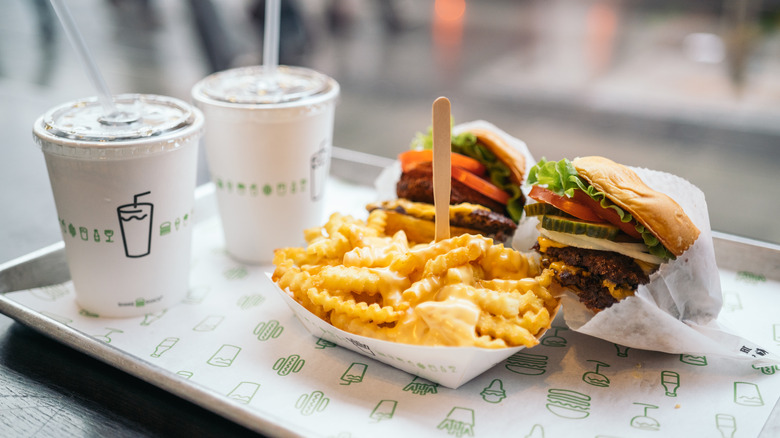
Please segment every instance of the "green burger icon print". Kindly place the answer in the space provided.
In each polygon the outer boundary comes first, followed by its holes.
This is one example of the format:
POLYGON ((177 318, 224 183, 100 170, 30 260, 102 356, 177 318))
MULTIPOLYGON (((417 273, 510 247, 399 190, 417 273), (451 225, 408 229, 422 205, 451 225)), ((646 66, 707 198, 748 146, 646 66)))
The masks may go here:
POLYGON ((152 203, 138 201, 139 197, 148 195, 152 192, 148 191, 134 195, 133 203, 122 205, 117 208, 117 212, 125 253, 128 258, 139 258, 149 255, 151 248, 152 224, 153 211, 154 207, 152 203))

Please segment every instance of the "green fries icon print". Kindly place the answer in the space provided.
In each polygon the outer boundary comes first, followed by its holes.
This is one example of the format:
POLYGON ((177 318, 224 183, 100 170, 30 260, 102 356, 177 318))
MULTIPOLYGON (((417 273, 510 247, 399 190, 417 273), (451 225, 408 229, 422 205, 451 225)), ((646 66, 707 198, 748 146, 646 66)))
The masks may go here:
POLYGON ((471 409, 460 407, 453 407, 447 416, 437 427, 437 429, 446 430, 449 435, 460 437, 465 435, 474 436, 474 428, 475 424, 474 415, 474 411, 471 409))

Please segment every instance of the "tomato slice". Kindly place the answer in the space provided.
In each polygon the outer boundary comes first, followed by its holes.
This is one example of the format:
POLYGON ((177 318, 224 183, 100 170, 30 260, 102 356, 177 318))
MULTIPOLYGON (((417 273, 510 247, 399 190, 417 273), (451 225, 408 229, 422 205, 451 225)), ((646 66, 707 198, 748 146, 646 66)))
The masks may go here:
POLYGON ((505 204, 509 201, 510 195, 502 189, 480 177, 464 169, 453 166, 451 170, 452 178, 496 201, 505 204))
POLYGON ((565 196, 559 195, 548 189, 534 185, 529 193, 529 197, 540 202, 546 202, 567 213, 580 219, 592 222, 603 222, 603 220, 590 208, 577 202, 573 199, 565 196))
POLYGON ((618 214, 614 209, 601 207, 599 203, 584 192, 580 190, 575 190, 574 199, 575 201, 588 207, 597 215, 602 219, 620 228, 625 233, 634 238, 641 238, 641 235, 635 230, 635 220, 628 222, 623 222, 618 214))
MULTIPOLYGON (((410 150, 399 154, 398 158, 401 163, 402 169, 405 173, 415 165, 422 162, 431 162, 433 159, 433 150, 410 150)), ((458 167, 466 170, 471 173, 479 176, 486 174, 486 167, 478 161, 474 159, 464 155, 456 153, 451 153, 451 163, 452 167, 458 167)))

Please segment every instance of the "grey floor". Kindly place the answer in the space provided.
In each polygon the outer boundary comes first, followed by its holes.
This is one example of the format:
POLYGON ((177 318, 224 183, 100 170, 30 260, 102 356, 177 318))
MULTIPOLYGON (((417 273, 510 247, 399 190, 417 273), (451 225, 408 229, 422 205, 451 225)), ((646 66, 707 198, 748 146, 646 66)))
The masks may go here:
MULTIPOLYGON (((587 0, 468 1, 446 0, 430 1, 284 1, 297 7, 298 15, 285 13, 280 62, 307 66, 323 71, 341 82, 342 93, 336 116, 335 145, 392 158, 405 149, 415 133, 429 126, 431 101, 442 95, 450 97, 455 122, 485 119, 526 142, 535 157, 553 159, 600 154, 627 164, 667 171, 688 179, 705 193, 713 230, 780 244, 780 40, 776 2, 764 1, 760 29, 751 18, 743 34, 720 2, 613 1, 587 0)), ((0 178, 0 264, 60 240, 44 159, 32 142, 31 126, 36 117, 57 104, 96 94, 46 1, 37 0, 6 0, 0 4, 0 178)), ((188 100, 191 86, 213 70, 261 62, 262 32, 251 12, 258 2, 248 0, 190 1, 79 0, 67 2, 112 92, 156 93, 188 100)), ((208 180, 207 164, 201 160, 200 183, 208 180)))

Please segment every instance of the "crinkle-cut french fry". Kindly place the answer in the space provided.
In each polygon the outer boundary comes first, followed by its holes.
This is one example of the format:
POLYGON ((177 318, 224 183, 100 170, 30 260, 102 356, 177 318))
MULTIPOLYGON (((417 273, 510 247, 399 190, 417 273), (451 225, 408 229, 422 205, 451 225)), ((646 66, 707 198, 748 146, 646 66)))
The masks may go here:
POLYGON ((492 349, 506 348, 510 346, 502 339, 497 339, 487 335, 476 337, 474 345, 476 347, 492 349))
POLYGON ((330 234, 329 238, 315 239, 308 247, 306 251, 307 255, 316 256, 322 259, 328 259, 341 258, 345 253, 351 249, 348 239, 340 233, 330 234))
POLYGON ((385 232, 387 221, 387 212, 382 209, 375 209, 370 212, 367 219, 366 223, 367 227, 376 230, 380 234, 385 234, 385 232))
POLYGON ((324 231, 322 227, 311 227, 313 228, 308 228, 304 230, 303 235, 304 233, 304 238, 307 243, 310 243, 316 239, 325 238, 323 231, 324 231))
POLYGON ((357 302, 353 299, 347 299, 343 296, 330 295, 327 291, 321 291, 314 288, 308 289, 308 297, 314 303, 320 306, 326 311, 331 311, 331 318, 336 314, 344 314, 351 317, 357 318, 365 322, 373 322, 377 324, 390 323, 397 321, 403 316, 404 312, 388 306, 381 307, 375 303, 370 305, 364 302, 357 302))
POLYGON ((408 243, 392 240, 388 241, 377 240, 381 238, 375 238, 370 240, 368 246, 354 248, 344 254, 343 262, 345 266, 372 267, 388 267, 396 258, 408 250, 408 243))
POLYGON ((390 328, 380 327, 376 324, 371 322, 365 322, 357 318, 344 314, 333 314, 330 320, 331 324, 335 327, 348 332, 362 336, 389 341, 393 341, 392 332, 390 328))
POLYGON ((351 267, 341 266, 328 266, 323 268, 313 280, 315 286, 319 288, 330 289, 341 289, 361 293, 376 294, 380 292, 380 285, 383 281, 382 276, 368 268, 351 267))
POLYGON ((500 245, 494 245, 487 249, 485 256, 480 260, 480 264, 485 270, 486 274, 491 278, 514 279, 520 279, 532 276, 530 268, 531 266, 526 256, 510 248, 506 248, 500 245))
POLYGON ((513 318, 509 319, 499 316, 493 316, 488 314, 484 314, 480 316, 477 326, 477 330, 482 336, 487 335, 499 339, 503 339, 509 346, 520 346, 531 347, 537 345, 539 342, 530 330, 516 323, 513 318))
MULTIPOLYGON (((441 288, 437 296, 437 300, 443 300, 451 298, 457 298, 466 299, 475 303, 486 311, 494 315, 511 318, 519 315, 521 308, 521 301, 524 295, 517 293, 503 293, 494 291, 489 289, 479 288, 465 284, 451 284, 441 288)), ((539 307, 541 307, 541 301, 539 301, 539 307)))
POLYGON ((413 306, 420 303, 433 299, 440 288, 442 283, 441 279, 438 277, 428 277, 415 282, 402 293, 402 299, 413 306))
POLYGON ((469 243, 467 246, 456 248, 427 261, 424 267, 422 276, 425 277, 444 274, 449 269, 464 265, 479 258, 484 252, 484 245, 479 244, 485 241, 469 243))

